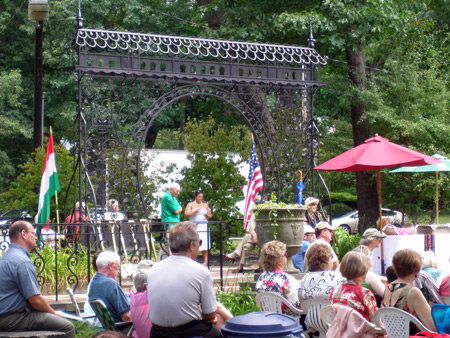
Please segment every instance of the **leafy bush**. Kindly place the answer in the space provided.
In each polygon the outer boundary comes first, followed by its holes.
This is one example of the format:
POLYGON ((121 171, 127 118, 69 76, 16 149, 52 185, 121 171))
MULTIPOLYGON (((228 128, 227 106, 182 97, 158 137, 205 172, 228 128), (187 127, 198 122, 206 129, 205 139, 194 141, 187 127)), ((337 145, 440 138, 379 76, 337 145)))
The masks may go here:
POLYGON ((91 337, 101 330, 101 329, 95 326, 90 325, 88 322, 72 321, 75 327, 75 337, 78 338, 86 338, 91 337))
POLYGON ((340 261, 341 261, 343 257, 347 252, 352 250, 359 245, 359 242, 361 238, 361 234, 356 234, 352 235, 346 232, 342 228, 338 228, 334 231, 333 242, 333 247, 340 261))
POLYGON ((69 277, 75 275, 77 276, 79 285, 82 284, 87 285, 87 268, 88 264, 87 259, 87 250, 84 246, 79 246, 79 250, 71 257, 73 251, 70 249, 57 249, 57 263, 55 259, 55 249, 50 246, 45 246, 44 248, 39 250, 39 256, 34 250, 30 255, 33 262, 36 260, 37 272, 39 274, 41 259, 45 262, 44 270, 38 275, 43 278, 45 283, 48 283, 42 291, 46 293, 55 293, 55 284, 57 283, 58 290, 64 290, 69 286, 67 282, 69 277), (54 275, 57 264, 58 276, 54 275), (69 264, 71 269, 73 273, 69 270, 69 264))
POLYGON ((257 311, 261 311, 256 303, 255 295, 254 294, 249 287, 245 288, 241 288, 240 292, 232 291, 225 291, 218 289, 216 293, 216 299, 223 305, 235 316, 252 312, 257 311))
MULTIPOLYGON (((339 217, 353 210, 355 210, 354 209, 343 203, 333 203, 332 208, 332 218, 339 217)), ((327 215, 330 215, 330 209, 329 205, 327 206, 325 206, 324 209, 327 215)))

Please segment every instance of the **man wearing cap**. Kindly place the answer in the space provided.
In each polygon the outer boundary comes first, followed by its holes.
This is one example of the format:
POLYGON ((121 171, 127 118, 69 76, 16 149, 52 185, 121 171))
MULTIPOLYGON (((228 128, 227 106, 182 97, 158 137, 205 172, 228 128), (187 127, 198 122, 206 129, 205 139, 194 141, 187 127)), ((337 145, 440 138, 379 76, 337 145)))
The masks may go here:
POLYGON ((303 272, 303 265, 306 252, 309 246, 314 242, 315 238, 315 230, 309 225, 305 225, 304 235, 303 237, 302 246, 299 252, 293 256, 292 255, 292 259, 294 267, 300 270, 300 272, 303 272))
POLYGON ((307 210, 305 214, 307 224, 308 224, 313 228, 315 228, 316 224, 322 221, 323 221, 322 215, 321 214, 317 212, 318 205, 320 201, 316 198, 312 197, 309 197, 305 199, 305 203, 304 204, 307 208, 307 210))
POLYGON ((366 246, 372 251, 380 246, 381 240, 387 236, 375 228, 369 228, 365 230, 359 243, 362 245, 366 246))
MULTIPOLYGON (((332 250, 332 254, 333 270, 336 270, 339 264, 339 260, 331 245, 333 231, 337 229, 332 226, 327 222, 319 222, 315 228, 315 232, 316 240, 311 244, 309 248, 317 243, 328 244, 332 250)), ((308 266, 306 256, 305 256, 303 267, 304 272, 308 272, 308 266)))

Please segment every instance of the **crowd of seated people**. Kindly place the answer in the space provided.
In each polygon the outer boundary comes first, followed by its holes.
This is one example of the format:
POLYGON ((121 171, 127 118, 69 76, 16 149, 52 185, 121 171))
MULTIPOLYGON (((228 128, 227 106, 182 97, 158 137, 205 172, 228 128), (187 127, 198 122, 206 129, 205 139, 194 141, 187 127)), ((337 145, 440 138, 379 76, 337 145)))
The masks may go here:
MULTIPOLYGON (((393 257, 392 266, 388 267, 385 277, 373 273, 372 250, 379 246, 385 235, 376 229, 368 229, 364 234, 360 245, 353 250, 345 254, 338 268, 334 271, 332 262, 333 252, 327 241, 319 241, 309 247, 305 257, 308 272, 298 282, 294 277, 283 271, 286 262, 285 255, 286 249, 283 243, 276 241, 266 243, 261 252, 260 262, 265 272, 259 276, 256 286, 257 292, 264 291, 270 291, 275 292, 283 296, 293 304, 301 309, 301 304, 304 300, 315 299, 319 301, 330 300, 332 304, 337 304, 354 309, 370 322, 373 322, 373 317, 378 308, 387 306, 399 308, 411 314, 424 324, 429 330, 436 331, 432 317, 430 305, 442 303, 441 297, 450 297, 450 277, 439 270, 431 253, 420 254, 412 249, 399 250, 393 257), (439 290, 440 296, 437 291, 437 281, 441 281, 439 290)), ((418 331, 415 326, 411 326, 410 331, 411 335, 418 331)))
MULTIPOLYGON (((99 252, 94 255, 93 264, 96 272, 88 287, 88 300, 100 299, 104 302, 116 322, 127 321, 134 323, 133 338, 143 338, 163 336, 168 337, 182 337, 187 331, 191 336, 202 337, 207 336, 212 338, 220 336, 220 328, 232 315, 225 307, 216 301, 213 286, 211 274, 208 269, 195 261, 201 243, 194 222, 181 222, 172 227, 169 242, 172 253, 170 257, 153 266, 153 262, 149 260, 141 261, 132 275, 133 286, 130 290, 129 297, 125 294, 116 280, 120 270, 120 258, 116 253, 108 251, 99 252), (156 311, 152 311, 150 304, 158 304, 156 311), (164 297, 164 302, 157 301, 160 296, 164 297), (172 292, 160 291, 165 287, 172 292), (176 311, 182 311, 182 315, 176 315, 176 311), (161 322, 161 313, 166 314, 161 322), (153 268, 155 273, 151 274, 153 268)), ((108 331, 103 331, 95 337, 121 337, 117 332, 113 334, 108 331)))
MULTIPOLYGON (((308 272, 299 280, 284 271, 287 261, 286 244, 276 240, 264 244, 261 250, 260 263, 264 270, 256 284, 256 290, 277 292, 299 309, 303 300, 315 299, 319 301, 325 300, 354 309, 370 322, 378 307, 396 307, 412 314, 431 330, 436 331, 431 314, 430 303, 441 303, 441 297, 450 297, 450 277, 439 270, 433 252, 426 252, 422 255, 411 249, 398 250, 393 257, 392 266, 386 271, 387 279, 372 272, 372 251, 379 246, 385 235, 376 229, 367 229, 364 233, 359 246, 345 254, 340 264, 330 244, 335 228, 323 221, 317 221, 314 229, 309 226, 304 239, 318 237, 303 253, 308 272), (381 305, 377 306, 375 296, 379 297, 381 305)), ((186 329, 191 330, 193 336, 220 336, 219 329, 232 314, 216 301, 210 272, 195 261, 202 243, 193 222, 181 222, 172 227, 169 243, 173 256, 156 265, 156 272, 151 262, 142 262, 132 276, 133 286, 127 297, 116 280, 121 269, 120 258, 116 253, 108 251, 96 253, 93 258, 93 265, 96 273, 88 287, 88 299, 101 299, 108 307, 115 321, 133 321, 135 329, 134 338, 149 337, 152 332, 155 337, 164 336, 167 332, 181 334, 186 329), (171 318, 170 314, 180 310, 180 304, 184 301, 179 297, 186 297, 186 308, 182 309, 184 317, 171 318), (209 285, 200 296, 196 293, 198 285, 209 285), (158 311, 151 311, 152 300, 158 304, 158 311), (193 287, 192 293, 179 286, 193 287), (157 291, 163 287, 168 291, 161 294, 157 291), (161 321, 160 313, 166 313, 165 319, 161 321), (155 301, 162 296, 166 301, 155 301), (152 323, 152 317, 157 321, 152 323)), ((117 201, 111 199, 111 210, 118 211, 117 201)), ((318 200, 310 199, 311 207, 317 206, 318 200)), ((411 326, 411 335, 418 329, 411 326)), ((75 208, 84 209, 82 203, 75 208)), ((108 331, 102 331, 106 338, 108 331)), ((85 310, 90 308, 87 302, 85 310)), ((24 229, 23 237, 28 232, 24 229)))

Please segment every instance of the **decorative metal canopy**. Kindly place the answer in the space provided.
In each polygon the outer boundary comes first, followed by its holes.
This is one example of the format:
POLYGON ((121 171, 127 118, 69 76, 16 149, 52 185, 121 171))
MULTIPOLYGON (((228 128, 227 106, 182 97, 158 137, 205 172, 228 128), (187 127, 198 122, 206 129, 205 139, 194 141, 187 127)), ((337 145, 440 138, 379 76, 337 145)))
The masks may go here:
POLYGON ((145 146, 145 136, 161 112, 178 101, 200 95, 218 98, 233 107, 252 131, 259 149, 266 191, 273 192, 282 200, 292 200, 296 195, 295 191, 296 183, 295 173, 299 168, 304 171, 305 193, 314 192, 314 174, 311 170, 318 155, 319 135, 313 118, 313 99, 317 89, 325 85, 320 79, 320 67, 326 64, 326 60, 312 47, 314 40, 310 32, 310 47, 304 47, 150 34, 79 28, 72 42, 71 66, 67 68, 78 78, 79 109, 78 122, 74 130, 78 148, 77 165, 78 175, 74 174, 74 182, 78 181, 74 202, 82 199, 104 208, 107 198, 116 198, 129 214, 138 217, 148 217, 148 203, 141 187, 143 173, 139 169, 142 162, 141 154, 145 146), (116 155, 110 155, 113 147, 116 155), (114 193, 110 187, 117 187, 114 193))
POLYGON ((326 60, 312 48, 269 44, 207 39, 137 33, 109 31, 93 29, 79 29, 76 34, 75 43, 80 49, 78 64, 74 69, 97 73, 131 74, 140 76, 161 77, 180 79, 199 80, 261 84, 279 84, 295 86, 301 84, 309 86, 321 86, 325 84, 319 81, 320 73, 313 73, 314 66, 326 65, 326 60))
POLYGON ((326 61, 313 48, 260 43, 255 43, 223 40, 205 39, 164 35, 149 34, 126 32, 108 31, 93 29, 81 29, 77 31, 76 44, 81 47, 85 47, 136 52, 140 54, 155 55, 165 55, 169 57, 175 57, 182 56, 186 57, 203 58, 212 57, 218 60, 247 60, 261 62, 277 62, 289 64, 305 65, 314 64, 326 65, 326 61))

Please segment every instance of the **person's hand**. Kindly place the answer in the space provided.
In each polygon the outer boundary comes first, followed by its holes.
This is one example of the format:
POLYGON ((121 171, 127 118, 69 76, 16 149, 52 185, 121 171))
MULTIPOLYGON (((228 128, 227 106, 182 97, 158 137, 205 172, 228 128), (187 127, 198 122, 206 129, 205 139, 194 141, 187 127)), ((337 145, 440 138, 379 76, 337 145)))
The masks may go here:
POLYGON ((181 213, 182 212, 182 208, 181 205, 178 209, 178 212, 181 213))

